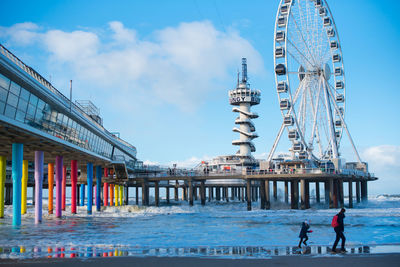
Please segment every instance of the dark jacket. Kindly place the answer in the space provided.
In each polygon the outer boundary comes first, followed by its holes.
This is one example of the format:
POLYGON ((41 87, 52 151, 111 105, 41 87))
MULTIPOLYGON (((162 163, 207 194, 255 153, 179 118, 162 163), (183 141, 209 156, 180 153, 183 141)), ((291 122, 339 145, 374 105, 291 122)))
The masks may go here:
POLYGON ((304 222, 302 224, 301 232, 300 230, 299 238, 303 238, 307 237, 307 233, 311 231, 309 231, 307 230, 311 227, 309 225, 304 222))
POLYGON ((344 224, 343 220, 345 217, 344 213, 338 213, 337 216, 338 216, 337 221, 339 225, 336 228, 335 226, 335 230, 342 231, 343 233, 344 229, 344 224))

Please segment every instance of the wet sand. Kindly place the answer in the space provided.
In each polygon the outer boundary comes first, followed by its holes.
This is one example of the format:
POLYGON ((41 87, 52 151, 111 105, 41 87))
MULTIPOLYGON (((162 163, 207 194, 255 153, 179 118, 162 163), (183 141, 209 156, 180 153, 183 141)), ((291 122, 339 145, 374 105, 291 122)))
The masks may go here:
POLYGON ((122 267, 127 266, 138 266, 154 267, 158 266, 169 267, 181 266, 202 267, 227 266, 231 267, 254 266, 294 266, 298 267, 307 266, 339 266, 343 267, 347 266, 351 267, 360 266, 393 266, 397 267, 400 266, 400 253, 394 253, 390 254, 346 255, 329 255, 307 256, 302 255, 296 256, 272 256, 266 259, 230 259, 208 258, 186 257, 121 257, 99 258, 63 259, 48 259, 44 258, 38 259, 28 259, 24 260, 0 259, 0 266, 58 266, 90 267, 114 266, 122 267))

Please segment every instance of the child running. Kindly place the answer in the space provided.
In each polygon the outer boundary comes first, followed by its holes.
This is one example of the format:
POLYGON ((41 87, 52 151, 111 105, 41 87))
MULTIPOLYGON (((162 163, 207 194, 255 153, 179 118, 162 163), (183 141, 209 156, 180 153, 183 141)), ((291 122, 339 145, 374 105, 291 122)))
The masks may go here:
POLYGON ((313 231, 311 230, 307 230, 310 228, 308 220, 305 220, 302 224, 301 230, 299 236, 300 239, 298 247, 301 248, 301 243, 303 243, 306 247, 307 245, 306 241, 308 240, 308 238, 307 233, 311 233, 313 231), (303 240, 304 238, 304 242, 303 240))

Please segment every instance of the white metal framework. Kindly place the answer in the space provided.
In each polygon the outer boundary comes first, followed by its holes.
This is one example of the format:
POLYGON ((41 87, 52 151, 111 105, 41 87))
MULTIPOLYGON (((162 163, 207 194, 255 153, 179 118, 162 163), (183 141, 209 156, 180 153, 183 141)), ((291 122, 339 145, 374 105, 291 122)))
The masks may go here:
POLYGON ((305 159, 328 160, 339 159, 340 155, 339 150, 343 132, 347 133, 357 158, 360 163, 360 158, 349 133, 344 118, 345 114, 346 90, 345 75, 342 50, 337 29, 331 12, 326 0, 281 0, 277 11, 274 36, 274 59, 276 87, 283 123, 267 160, 271 160, 285 128, 292 143, 291 152, 292 158, 305 159))

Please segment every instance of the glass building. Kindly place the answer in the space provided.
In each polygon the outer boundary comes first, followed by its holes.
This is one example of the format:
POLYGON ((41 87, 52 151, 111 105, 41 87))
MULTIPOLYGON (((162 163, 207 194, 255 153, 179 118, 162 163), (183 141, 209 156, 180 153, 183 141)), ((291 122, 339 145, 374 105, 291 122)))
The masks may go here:
POLYGON ((66 142, 74 145, 81 150, 88 151, 101 158, 111 161, 117 160, 124 161, 131 166, 137 162, 136 157, 136 148, 118 137, 109 132, 97 121, 86 113, 77 105, 73 103, 34 70, 25 64, 0 44, 0 117, 2 115, 12 123, 29 128, 32 127, 42 133, 47 134, 60 139, 62 143, 66 142))

